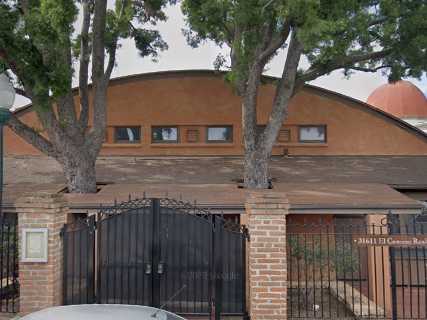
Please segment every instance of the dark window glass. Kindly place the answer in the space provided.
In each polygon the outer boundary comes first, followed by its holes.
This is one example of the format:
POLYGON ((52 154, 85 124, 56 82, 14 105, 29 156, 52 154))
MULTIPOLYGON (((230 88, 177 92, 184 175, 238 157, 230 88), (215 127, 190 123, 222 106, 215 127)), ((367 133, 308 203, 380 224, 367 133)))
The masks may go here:
POLYGON ((141 128, 139 127, 116 127, 115 130, 115 142, 124 143, 137 143, 141 141, 141 128))
POLYGON ((232 142, 233 138, 232 126, 225 126, 223 127, 208 127, 207 132, 207 141, 210 142, 232 142))
POLYGON ((154 127, 152 130, 152 141, 155 142, 178 142, 178 128, 176 127, 154 127))
POLYGON ((299 129, 299 141, 302 142, 326 142, 326 126, 322 125, 315 125, 311 126, 300 126, 299 129))

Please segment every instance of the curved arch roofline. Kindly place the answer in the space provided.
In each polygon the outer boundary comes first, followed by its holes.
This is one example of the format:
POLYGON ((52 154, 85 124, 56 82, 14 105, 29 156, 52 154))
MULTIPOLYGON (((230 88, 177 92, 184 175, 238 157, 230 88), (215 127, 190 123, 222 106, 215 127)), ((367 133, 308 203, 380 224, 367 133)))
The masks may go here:
MULTIPOLYGON (((353 107, 358 107, 362 110, 383 118, 427 141, 427 133, 409 124, 401 119, 365 102, 337 92, 309 84, 304 85, 304 90, 308 90, 320 95, 335 98, 344 102, 350 102, 353 107)), ((159 78, 186 76, 205 76, 209 77, 216 76, 223 76, 227 71, 221 71, 205 69, 189 69, 187 70, 174 70, 150 72, 129 75, 117 77, 110 79, 109 85, 112 86, 127 82, 131 82, 141 80, 149 80, 159 78)), ((13 111, 14 114, 18 115, 31 109, 32 105, 31 103, 13 111)), ((276 81, 281 78, 265 75, 264 74, 263 79, 271 81, 276 81)), ((72 90, 78 93, 78 86, 72 90)))

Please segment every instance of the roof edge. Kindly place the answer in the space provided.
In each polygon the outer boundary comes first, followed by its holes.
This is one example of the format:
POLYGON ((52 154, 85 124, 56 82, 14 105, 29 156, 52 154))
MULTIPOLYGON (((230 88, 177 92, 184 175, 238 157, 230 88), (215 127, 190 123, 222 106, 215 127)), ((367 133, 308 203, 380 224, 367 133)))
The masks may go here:
POLYGON ((411 125, 405 121, 372 105, 357 99, 328 89, 323 88, 313 85, 307 85, 306 83, 305 87, 325 94, 335 96, 340 99, 349 101, 362 107, 364 111, 371 112, 377 115, 385 118, 393 122, 399 126, 413 133, 418 135, 427 140, 427 133, 416 127, 411 125))
MULTIPOLYGON (((304 87, 321 93, 327 95, 331 95, 343 100, 348 101, 361 106, 365 111, 372 112, 375 114, 393 122, 402 128, 421 137, 427 141, 427 133, 409 124, 401 119, 386 112, 372 105, 357 99, 334 91, 310 84, 305 84, 304 87)), ((186 75, 192 75, 219 76, 223 75, 227 72, 209 69, 183 69, 181 70, 176 70, 158 71, 121 76, 110 79, 109 85, 115 85, 125 81, 132 81, 140 79, 151 79, 156 77, 186 75)), ((32 107, 31 103, 13 111, 16 116, 26 111, 32 107)), ((273 81, 279 80, 280 78, 263 74, 263 78, 273 81)), ((72 90, 77 93, 78 87, 76 87, 72 90)))

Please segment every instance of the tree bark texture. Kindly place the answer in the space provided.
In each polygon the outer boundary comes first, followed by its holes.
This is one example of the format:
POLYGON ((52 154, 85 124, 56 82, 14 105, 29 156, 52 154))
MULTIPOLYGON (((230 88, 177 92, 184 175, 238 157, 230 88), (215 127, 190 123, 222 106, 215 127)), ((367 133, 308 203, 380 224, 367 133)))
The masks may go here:
POLYGON ((81 152, 76 154, 70 154, 64 153, 63 159, 59 161, 63 169, 64 174, 66 179, 68 188, 68 192, 73 193, 93 193, 97 191, 96 180, 96 174, 95 165, 96 159, 94 160, 88 152, 81 152))
POLYGON ((269 169, 269 157, 261 152, 256 150, 245 153, 244 166, 244 183, 246 188, 257 189, 265 189, 269 188, 270 184, 269 169))
POLYGON ((287 57, 282 76, 276 87, 276 91, 272 109, 267 126, 262 130, 257 129, 257 104, 258 92, 263 69, 265 64, 261 63, 257 66, 252 67, 250 71, 247 85, 243 98, 242 115, 242 123, 244 134, 245 155, 244 168, 244 184, 246 188, 255 189, 266 189, 270 187, 269 164, 273 148, 281 127, 287 116, 289 103, 295 92, 295 84, 299 62, 302 52, 302 47, 296 37, 296 33, 293 31, 289 45, 287 57))
MULTIPOLYGON (((71 42, 65 42, 61 50, 61 62, 66 66, 69 79, 69 86, 62 95, 54 98, 49 95, 49 91, 33 90, 34 83, 26 80, 25 73, 12 61, 8 61, 6 53, 2 55, 15 74, 22 82, 26 96, 31 100, 39 120, 43 128, 42 132, 28 126, 15 116, 11 118, 8 124, 11 129, 29 143, 45 154, 54 158, 61 164, 67 182, 68 192, 73 193, 93 193, 97 192, 95 163, 105 137, 107 117, 107 100, 106 95, 109 81, 115 61, 115 47, 111 49, 108 64, 105 69, 105 37, 107 0, 98 0, 94 2, 93 25, 91 34, 89 33, 91 22, 90 6, 88 0, 82 0, 83 20, 81 34, 80 70, 79 75, 80 113, 77 114, 71 82, 72 73, 71 42), (90 58, 92 55, 92 99, 89 98, 88 73, 90 58), (88 131, 89 102, 93 108, 94 114, 93 125, 88 131)), ((40 50, 41 64, 48 60, 44 55, 46 51, 40 50)), ((115 40, 113 45, 117 47, 117 40, 115 40)))

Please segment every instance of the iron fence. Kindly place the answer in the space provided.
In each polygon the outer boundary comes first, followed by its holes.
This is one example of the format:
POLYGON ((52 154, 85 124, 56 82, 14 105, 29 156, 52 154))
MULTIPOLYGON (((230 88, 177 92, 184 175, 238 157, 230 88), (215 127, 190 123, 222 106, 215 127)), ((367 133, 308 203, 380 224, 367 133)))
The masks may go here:
POLYGON ((19 292, 18 269, 18 246, 17 223, 16 219, 10 218, 0 217, 0 312, 14 313, 19 311, 19 292))
POLYGON ((426 290, 427 268, 427 247, 426 224, 414 221, 411 225, 403 225, 396 219, 389 219, 378 225, 362 223, 356 224, 337 224, 333 222, 318 224, 289 224, 287 228, 288 274, 288 319, 427 319, 427 297, 426 290))
POLYGON ((393 311, 392 315, 393 319, 427 319, 427 224, 425 215, 421 215, 409 220, 405 223, 399 223, 398 219, 392 219, 389 225, 390 233, 394 234, 411 236, 420 245, 404 246, 396 246, 390 248, 391 267, 391 278, 392 280, 391 291, 393 299, 393 311))

